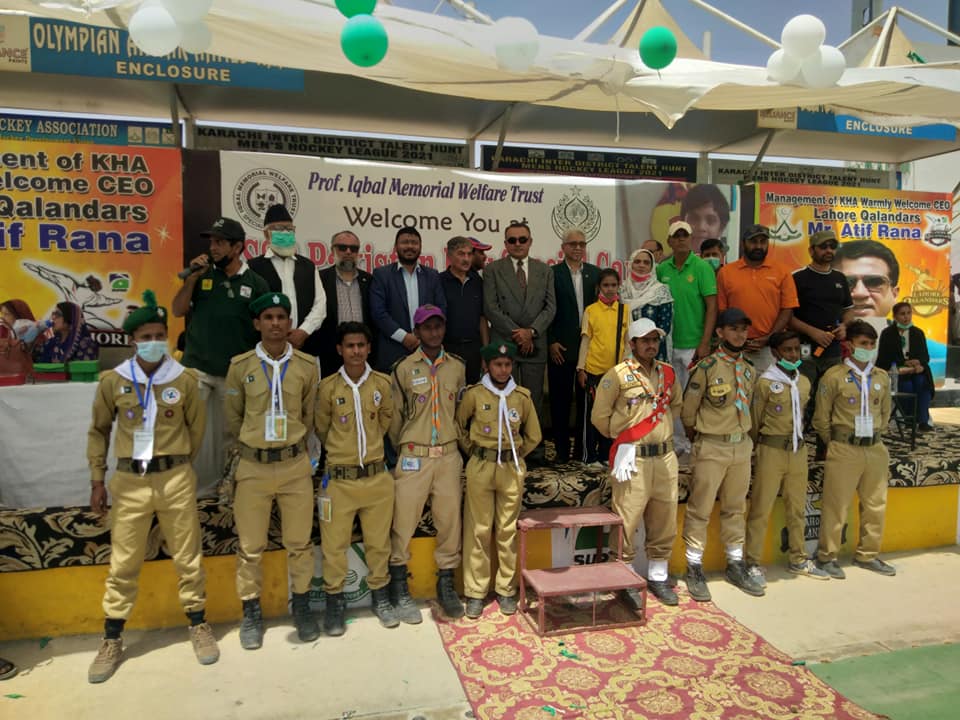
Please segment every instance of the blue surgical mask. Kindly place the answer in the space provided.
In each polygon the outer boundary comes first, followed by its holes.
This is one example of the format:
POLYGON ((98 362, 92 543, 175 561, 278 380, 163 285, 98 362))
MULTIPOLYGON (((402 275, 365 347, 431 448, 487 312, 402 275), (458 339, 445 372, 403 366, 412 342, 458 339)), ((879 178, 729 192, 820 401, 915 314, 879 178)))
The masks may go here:
POLYGON ((869 349, 861 347, 855 347, 853 351, 853 357, 857 362, 868 363, 875 361, 877 354, 877 348, 869 349))
POLYGON ((294 254, 296 245, 296 237, 294 231, 284 230, 273 230, 270 236, 271 246, 276 254, 286 257, 294 254))
POLYGON ((782 368, 790 372, 796 371, 801 365, 802 360, 793 361, 789 361, 783 358, 779 358, 777 364, 782 368))
POLYGON ((145 341, 136 343, 136 354, 144 361, 150 363, 154 363, 158 362, 167 354, 168 348, 167 340, 158 340, 156 341, 145 341))
POLYGON ((712 257, 706 257, 708 258, 703 258, 712 268, 715 272, 720 268, 721 262, 720 258, 712 257))

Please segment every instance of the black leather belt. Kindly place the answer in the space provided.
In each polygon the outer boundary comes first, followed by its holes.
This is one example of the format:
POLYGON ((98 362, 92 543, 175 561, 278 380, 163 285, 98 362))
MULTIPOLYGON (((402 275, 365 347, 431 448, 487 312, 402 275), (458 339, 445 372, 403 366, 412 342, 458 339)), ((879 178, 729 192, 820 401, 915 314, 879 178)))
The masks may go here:
POLYGON ((328 466, 327 471, 331 479, 344 480, 351 480, 360 479, 366 477, 372 477, 387 470, 385 463, 381 461, 367 464, 363 466, 356 466, 334 465, 328 466))
POLYGON ((673 441, 667 441, 663 443, 640 445, 636 445, 636 452, 637 456, 643 458, 661 456, 673 451, 674 448, 673 441))
POLYGON ((502 450, 498 453, 497 449, 478 447, 474 447, 472 454, 473 456, 483 460, 487 460, 495 462, 513 462, 513 455, 510 449, 502 450))
POLYGON ((177 466, 185 464, 189 462, 189 457, 184 455, 155 456, 149 461, 142 461, 131 458, 117 458, 117 471, 143 474, 163 472, 177 466))
POLYGON ((278 448, 255 448, 242 444, 239 447, 239 453, 241 458, 265 464, 280 462, 294 458, 306 452, 306 446, 302 440, 294 445, 278 448))
POLYGON ((831 432, 831 440, 855 446, 872 446, 881 442, 880 434, 876 433, 870 437, 858 437, 853 433, 846 431, 833 429, 831 432))

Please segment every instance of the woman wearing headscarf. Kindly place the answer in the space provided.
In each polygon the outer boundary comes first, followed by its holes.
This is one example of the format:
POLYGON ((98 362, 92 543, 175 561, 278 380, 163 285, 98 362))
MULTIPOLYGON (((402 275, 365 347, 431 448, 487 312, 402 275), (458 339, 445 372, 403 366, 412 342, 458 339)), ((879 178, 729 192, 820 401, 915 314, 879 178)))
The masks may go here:
POLYGON ((11 299, 0 303, 0 325, 6 326, 13 331, 16 338, 28 345, 34 341, 39 333, 43 331, 45 326, 42 322, 37 322, 28 304, 20 299, 11 299))
POLYGON ((35 360, 41 363, 63 363, 79 360, 98 360, 99 346, 90 334, 89 329, 83 320, 80 308, 75 303, 61 302, 51 314, 51 328, 53 335, 40 348, 35 360))
POLYGON ((632 253, 620 291, 620 300, 631 309, 631 321, 641 318, 651 319, 657 327, 666 333, 665 342, 661 343, 657 358, 668 363, 672 344, 671 336, 673 313, 673 299, 668 287, 656 278, 654 254, 649 250, 640 248, 632 253))

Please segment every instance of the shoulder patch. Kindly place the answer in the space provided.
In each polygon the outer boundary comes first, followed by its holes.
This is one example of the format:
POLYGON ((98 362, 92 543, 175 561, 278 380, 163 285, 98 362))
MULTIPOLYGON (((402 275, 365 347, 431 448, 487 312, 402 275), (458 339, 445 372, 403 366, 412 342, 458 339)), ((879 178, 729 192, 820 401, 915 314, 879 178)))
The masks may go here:
POLYGON ((231 358, 231 364, 242 362, 254 356, 255 356, 255 350, 252 350, 236 355, 231 358))
POLYGON ((703 368, 704 370, 708 369, 712 367, 717 363, 717 359, 712 355, 710 355, 699 362, 697 366, 703 368))

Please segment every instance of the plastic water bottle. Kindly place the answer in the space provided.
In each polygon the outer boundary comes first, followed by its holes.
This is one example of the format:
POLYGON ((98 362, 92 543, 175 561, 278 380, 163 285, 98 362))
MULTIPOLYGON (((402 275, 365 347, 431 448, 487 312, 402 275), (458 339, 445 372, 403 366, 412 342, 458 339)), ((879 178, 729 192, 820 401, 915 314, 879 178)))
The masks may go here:
POLYGON ((898 368, 895 362, 891 367, 889 372, 891 381, 891 393, 894 395, 898 393, 898 385, 899 379, 898 368))

